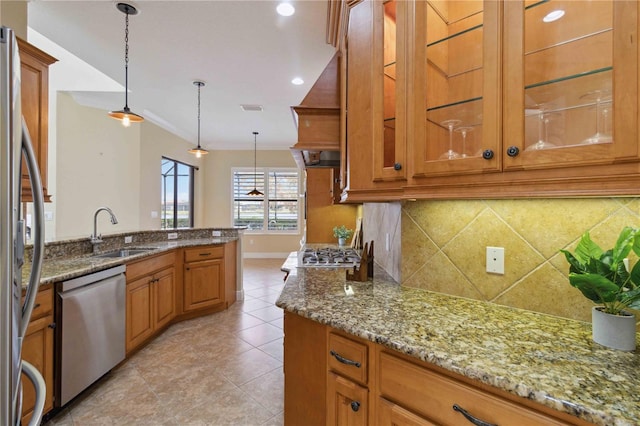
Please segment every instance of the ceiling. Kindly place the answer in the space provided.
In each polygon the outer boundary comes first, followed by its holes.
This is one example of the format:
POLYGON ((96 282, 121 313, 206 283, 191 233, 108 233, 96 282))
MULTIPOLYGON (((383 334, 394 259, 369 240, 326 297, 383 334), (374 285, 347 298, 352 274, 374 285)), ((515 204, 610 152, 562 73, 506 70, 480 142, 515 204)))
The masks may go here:
MULTIPOLYGON (((207 84, 201 89, 201 145, 207 149, 253 149, 253 131, 258 131, 258 149, 285 149, 296 143, 297 133, 290 107, 300 103, 336 51, 325 42, 327 0, 290 0, 297 12, 291 17, 282 17, 275 12, 278 2, 269 0, 201 1, 181 1, 146 1, 128 2, 138 8, 139 14, 129 17, 129 108, 146 119, 195 144, 197 140, 197 88, 192 81, 201 80, 207 84), (264 106, 262 112, 246 112, 240 108, 244 104, 264 106), (296 86, 290 82, 295 77, 303 77, 304 85, 296 86)), ((124 43, 125 15, 116 8, 117 2, 109 0, 69 1, 33 0, 28 5, 28 26, 124 86, 124 43)), ((113 92, 97 85, 74 95, 84 104, 107 110, 118 110, 124 107, 124 91, 113 92)))

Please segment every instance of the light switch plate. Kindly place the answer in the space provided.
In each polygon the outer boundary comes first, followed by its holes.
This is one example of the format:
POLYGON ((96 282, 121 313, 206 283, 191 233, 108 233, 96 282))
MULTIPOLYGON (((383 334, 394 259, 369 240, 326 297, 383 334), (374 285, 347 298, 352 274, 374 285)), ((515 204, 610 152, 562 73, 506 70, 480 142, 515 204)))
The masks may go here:
POLYGON ((175 233, 168 233, 167 236, 169 240, 177 239, 178 238, 178 234, 174 232, 175 233))
POLYGON ((504 247, 486 247, 486 271, 490 273, 499 274, 504 274, 504 247))
POLYGON ((212 236, 215 237, 220 237, 221 235, 221 231, 219 230, 213 230, 212 232, 212 236))
POLYGON ((125 244, 133 243, 132 242, 132 236, 125 236, 124 239, 125 244))

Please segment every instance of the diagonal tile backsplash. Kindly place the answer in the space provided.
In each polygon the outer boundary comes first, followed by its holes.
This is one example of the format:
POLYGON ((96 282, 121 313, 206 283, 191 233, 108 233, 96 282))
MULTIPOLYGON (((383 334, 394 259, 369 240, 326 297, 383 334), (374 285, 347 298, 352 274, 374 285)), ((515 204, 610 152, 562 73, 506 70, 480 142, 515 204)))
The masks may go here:
POLYGON ((494 200, 448 201, 420 201, 403 203, 401 211, 401 253, 400 272, 402 285, 421 288, 579 320, 590 321, 590 311, 593 304, 567 283, 568 264, 558 249, 565 248, 574 249, 583 232, 590 230, 592 239, 605 249, 613 246, 623 226, 640 226, 640 198, 595 198, 587 199, 494 200), (488 274, 485 269, 486 246, 505 247, 505 275, 488 274))

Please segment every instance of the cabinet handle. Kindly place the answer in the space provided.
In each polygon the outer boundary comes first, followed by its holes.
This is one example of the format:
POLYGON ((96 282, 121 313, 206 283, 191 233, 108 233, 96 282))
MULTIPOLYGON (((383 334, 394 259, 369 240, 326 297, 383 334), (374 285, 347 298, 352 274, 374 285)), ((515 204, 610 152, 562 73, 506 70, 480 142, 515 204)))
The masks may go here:
POLYGON ((211 252, 206 252, 208 253, 200 253, 199 256, 210 256, 211 254, 211 252))
POLYGON ((358 411, 360 407, 360 403, 357 401, 352 401, 350 405, 351 405, 351 409, 355 412, 357 412, 358 411))
POLYGON ((55 329, 56 327, 56 323, 54 322, 55 323, 50 323, 48 326, 48 328, 55 329))
POLYGON ((483 151, 482 156, 484 159, 489 160, 493 158, 494 157, 494 153, 493 150, 489 149, 483 151))
POLYGON ((516 157, 519 153, 519 148, 515 146, 512 146, 507 149, 507 155, 511 157, 516 157))
POLYGON ((465 410, 456 404, 452 406, 453 410, 459 412, 471 423, 477 426, 498 426, 494 424, 486 422, 475 417, 470 414, 465 410))
POLYGON ((331 355, 336 358, 339 362, 347 365, 351 365, 356 367, 359 368, 361 367, 361 363, 356 361, 350 360, 343 357, 333 350, 330 350, 330 355, 331 355))
POLYGON ((401 163, 395 163, 394 166, 394 170, 398 171, 402 169, 402 167, 401 163))

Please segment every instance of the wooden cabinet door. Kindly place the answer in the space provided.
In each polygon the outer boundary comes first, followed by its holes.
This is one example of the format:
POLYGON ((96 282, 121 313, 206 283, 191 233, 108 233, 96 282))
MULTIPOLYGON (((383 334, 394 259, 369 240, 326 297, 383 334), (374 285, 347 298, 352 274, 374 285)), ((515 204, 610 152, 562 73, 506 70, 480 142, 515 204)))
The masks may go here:
POLYGON ((217 259, 199 262, 193 262, 185 264, 184 268, 184 312, 209 307, 211 307, 224 302, 223 286, 224 284, 224 263, 223 259, 217 259))
MULTIPOLYGON (((50 201, 50 195, 47 190, 48 166, 48 67, 57 60, 22 40, 18 39, 21 61, 21 108, 32 142, 42 181, 45 201, 50 201)), ((22 174, 22 201, 32 201, 31 186, 24 161, 23 160, 22 174)))
POLYGON ((154 314, 152 306, 153 301, 151 276, 144 276, 134 281, 127 284, 126 310, 126 349, 128 353, 135 348, 153 334, 154 330, 154 314))
POLYGON ((155 274, 154 273, 153 290, 154 301, 153 306, 155 311, 154 316, 155 329, 159 329, 168 323, 176 316, 175 273, 175 268, 169 268, 155 274))
MULTIPOLYGON (((504 5, 505 18, 504 33, 505 46, 504 83, 504 151, 504 170, 564 168, 640 161, 638 122, 638 1, 608 0, 608 1, 538 2, 506 1, 504 5)), ((592 168, 589 177, 595 174, 592 168)))
POLYGON ((492 0, 468 2, 451 0, 439 2, 415 1, 413 10, 415 26, 411 35, 414 49, 409 68, 413 76, 412 85, 408 91, 409 103, 409 113, 413 119, 408 139, 410 140, 409 153, 413 178, 419 178, 494 172, 501 170, 500 154, 501 119, 500 84, 500 60, 501 2, 492 0))
POLYGON ((361 386, 332 372, 328 372, 327 397, 327 424, 338 426, 363 426, 367 425, 368 413, 368 389, 361 386))
POLYGON ((393 403, 383 398, 380 398, 378 403, 379 423, 380 426, 436 426, 438 425, 424 418, 414 414, 396 404, 393 403))
MULTIPOLYGON (((44 412, 49 412, 53 407, 54 389, 53 357, 54 325, 54 321, 52 316, 47 316, 30 322, 27 330, 26 335, 23 341, 22 354, 23 359, 32 364, 43 376, 46 386, 46 392, 44 412)), ((23 393, 23 401, 22 420, 23 424, 27 424, 32 414, 35 404, 35 391, 31 382, 26 376, 22 375, 23 393)))

